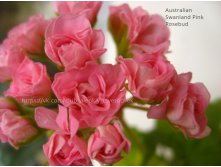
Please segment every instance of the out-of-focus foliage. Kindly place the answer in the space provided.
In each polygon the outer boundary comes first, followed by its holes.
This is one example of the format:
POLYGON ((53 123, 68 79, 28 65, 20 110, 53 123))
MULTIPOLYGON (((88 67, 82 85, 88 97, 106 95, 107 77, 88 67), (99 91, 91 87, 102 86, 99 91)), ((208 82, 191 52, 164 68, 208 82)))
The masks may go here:
POLYGON ((134 141, 131 142, 133 143, 131 152, 129 155, 125 155, 124 154, 125 158, 115 165, 221 165, 221 157, 220 159, 221 151, 221 100, 219 100, 210 104, 207 109, 208 123, 212 130, 212 131, 209 137, 202 139, 195 139, 185 138, 178 130, 174 128, 166 121, 158 121, 154 130, 150 132, 146 133, 142 133, 134 129, 134 133, 139 136, 139 140, 141 141, 143 146, 141 152, 136 145, 134 141))
POLYGON ((16 150, 8 144, 4 144, 0 142, 0 165, 8 165, 12 166, 17 165, 15 166, 32 165, 46 165, 46 161, 47 162, 42 152, 42 145, 47 141, 46 138, 47 137, 41 137, 37 139, 32 143, 21 148, 17 150, 16 150))

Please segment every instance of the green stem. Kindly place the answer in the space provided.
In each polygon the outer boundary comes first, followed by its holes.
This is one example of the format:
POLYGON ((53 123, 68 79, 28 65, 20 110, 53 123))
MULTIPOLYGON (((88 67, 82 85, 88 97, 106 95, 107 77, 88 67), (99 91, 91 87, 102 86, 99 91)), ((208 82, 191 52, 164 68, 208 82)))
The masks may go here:
MULTIPOLYGON (((126 99, 126 103, 129 104, 133 103, 133 97, 126 99)), ((124 86, 127 87, 127 84, 124 86)))
POLYGON ((33 114, 35 110, 36 109, 32 107, 22 106, 22 108, 23 112, 27 115, 33 115, 33 114))
POLYGON ((8 101, 15 105, 18 109, 19 113, 24 116, 27 115, 33 115, 35 109, 32 107, 25 106, 18 102, 13 98, 11 97, 6 98, 8 99, 8 101))
POLYGON ((141 100, 135 97, 133 97, 132 100, 134 102, 138 104, 144 105, 149 103, 148 102, 143 100, 141 100))

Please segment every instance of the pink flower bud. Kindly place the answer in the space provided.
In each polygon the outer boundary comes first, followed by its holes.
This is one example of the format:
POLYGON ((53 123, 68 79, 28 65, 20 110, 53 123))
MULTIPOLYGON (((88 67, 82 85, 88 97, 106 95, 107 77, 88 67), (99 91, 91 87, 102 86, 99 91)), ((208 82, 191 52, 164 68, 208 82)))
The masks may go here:
POLYGON ((26 57, 18 68, 9 89, 5 92, 5 96, 9 96, 13 97, 20 102, 22 102, 26 104, 35 105, 38 101, 32 99, 46 98, 50 96, 51 90, 51 82, 46 70, 46 66, 40 63, 36 63, 31 61, 31 60, 26 57))
POLYGON ((28 142, 36 136, 38 132, 37 130, 31 123, 28 119, 22 117, 17 115, 16 112, 14 112, 10 110, 4 109, 0 109, 0 138, 2 142, 9 142, 13 147, 17 148, 22 145, 27 143, 28 142))
POLYGON ((123 59, 121 56, 118 60, 121 64, 124 70, 128 80, 128 88, 131 93, 137 98, 149 102, 158 102, 164 99, 168 94, 171 90, 172 87, 170 83, 174 76, 175 76, 176 72, 173 66, 161 55, 160 55, 135 54, 134 59, 123 59))
POLYGON ((89 157, 98 161, 105 164, 111 164, 115 163, 121 159, 122 159, 121 152, 122 151, 126 151, 124 152, 129 153, 130 148, 131 144, 128 140, 124 135, 121 129, 119 122, 115 122, 114 125, 110 125, 101 126, 97 127, 97 129, 94 134, 91 135, 88 142, 88 151, 89 157))
POLYGON ((45 144, 43 146, 44 153, 50 165, 57 166, 61 165, 64 166, 87 166, 91 164, 89 158, 87 154, 87 146, 85 142, 83 140, 76 136, 72 137, 70 137, 70 135, 59 133, 54 133, 50 138, 48 142, 45 144))
POLYGON ((69 70, 75 68, 80 68, 84 67, 86 62, 91 61, 95 61, 105 52, 104 45, 104 36, 101 30, 94 30, 92 29, 89 21, 83 16, 78 16, 70 14, 66 14, 59 17, 51 21, 46 30, 45 37, 45 51, 48 57, 55 63, 62 67, 65 67, 65 70, 69 70))
POLYGON ((150 15, 144 10, 140 7, 131 10, 127 4, 124 4, 120 6, 110 6, 110 16, 109 21, 110 29, 115 39, 115 42, 119 43, 123 39, 125 34, 129 44, 128 48, 132 51, 136 50, 150 54, 155 53, 164 53, 168 50, 170 42, 169 41, 169 37, 170 33, 168 28, 165 23, 164 19, 158 15, 150 15))
POLYGON ((210 128, 207 125, 207 119, 205 114, 205 110, 208 104, 210 99, 210 95, 208 91, 205 86, 201 83, 189 83, 191 79, 191 73, 185 73, 177 76, 176 80, 173 83, 173 90, 169 97, 169 99, 165 99, 160 105, 151 107, 148 113, 148 117, 153 118, 157 118, 162 119, 166 118, 173 124, 177 127, 181 129, 184 134, 194 138, 202 138, 208 136, 210 132, 210 128))

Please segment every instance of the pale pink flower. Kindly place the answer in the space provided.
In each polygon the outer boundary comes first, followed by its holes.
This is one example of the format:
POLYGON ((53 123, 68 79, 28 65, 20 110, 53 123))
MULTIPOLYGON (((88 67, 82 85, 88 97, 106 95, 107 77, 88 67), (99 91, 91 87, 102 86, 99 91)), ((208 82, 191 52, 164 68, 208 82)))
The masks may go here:
POLYGON ((0 82, 3 82, 11 80, 14 75, 15 74, 18 67, 22 62, 26 55, 24 51, 20 48, 16 46, 9 44, 4 43, 0 45, 0 82))
POLYGON ((83 1, 79 2, 75 1, 76 2, 70 1, 55 1, 57 2, 53 2, 54 7, 57 13, 61 15, 71 13, 77 15, 85 15, 90 21, 93 25, 96 21, 97 15, 101 7, 102 3, 101 1, 83 1))
POLYGON ((118 6, 110 6, 110 14, 109 21, 110 29, 113 35, 115 40, 118 44, 123 41, 129 43, 128 49, 131 51, 138 50, 149 54, 156 53, 165 53, 168 49, 170 44, 169 39, 170 33, 168 28, 165 23, 164 19, 158 15, 150 15, 144 10, 140 7, 136 8, 132 11, 127 4, 125 4, 118 6), (125 41, 125 36, 126 38, 129 41, 125 41))
POLYGON ((152 55, 136 54, 133 59, 123 59, 121 56, 118 60, 121 64, 121 65, 124 70, 128 80, 128 88, 131 93, 137 98, 151 103, 152 102, 157 102, 163 100, 168 94, 171 90, 171 88, 172 88, 170 83, 176 73, 176 72, 172 64, 169 63, 163 56, 159 55, 152 55))
POLYGON ((52 88, 55 94, 62 104, 69 108, 73 112, 75 116, 80 122, 80 127, 95 127, 101 124, 107 124, 119 110, 125 100, 125 89, 123 89, 125 77, 120 65, 116 65, 104 64, 100 65, 91 63, 88 63, 84 69, 78 70, 73 69, 73 70, 66 72, 56 73, 52 88))
MULTIPOLYGON (((13 97, 20 102, 22 102, 26 103, 25 100, 26 99, 28 100, 33 99, 46 98, 50 96, 51 90, 51 82, 49 77, 47 73, 46 66, 40 63, 37 63, 32 61, 26 57, 20 65, 17 70, 9 89, 5 92, 5 96, 9 96, 13 97)), ((35 105, 33 100, 33 104, 31 103, 30 105, 35 105)))
POLYGON ((167 118, 170 122, 180 129, 184 134, 194 138, 201 138, 205 137, 210 134, 210 129, 207 125, 207 119, 205 113, 205 111, 210 99, 210 95, 208 91, 205 86, 201 83, 189 83, 191 79, 191 73, 185 73, 177 76, 177 77, 173 84, 173 90, 168 99, 165 99, 160 105, 156 106, 152 106, 148 112, 148 117, 151 118, 163 119, 167 118))
POLYGON ((123 151, 127 153, 129 153, 129 152, 131 145, 130 141, 127 139, 123 133, 121 128, 119 122, 115 122, 114 125, 109 124, 104 126, 98 126, 95 132, 90 137, 88 143, 88 151, 89 157, 98 161, 104 164, 112 164, 122 159, 121 152, 123 151))
POLYGON ((43 150, 46 157, 47 158, 50 165, 57 166, 61 165, 64 166, 73 166, 90 165, 91 163, 87 154, 87 147, 86 143, 82 139, 77 136, 75 136, 71 137, 70 135, 61 133, 55 132, 50 138, 48 142, 47 143, 43 145, 43 150))
POLYGON ((0 138, 3 143, 8 142, 14 147, 17 148, 22 145, 25 144, 31 140, 38 134, 38 130, 33 126, 29 120, 25 118, 18 115, 17 116, 17 111, 13 111, 8 109, 0 109, 0 138))
POLYGON ((20 47, 29 53, 43 53, 44 51, 44 44, 43 39, 44 41, 44 35, 46 27, 48 23, 48 21, 44 19, 42 15, 40 14, 38 14, 30 17, 27 22, 22 23, 18 25, 8 32, 8 38, 3 42, 20 47))
POLYGON ((84 67, 86 62, 91 61, 95 61, 105 52, 104 45, 104 36, 101 30, 93 30, 88 19, 85 18, 85 16, 79 16, 71 14, 67 14, 61 16, 56 19, 52 20, 49 24, 46 30, 45 37, 45 51, 48 57, 55 63, 62 67, 65 67, 65 70, 69 70, 73 68, 79 68, 84 67))

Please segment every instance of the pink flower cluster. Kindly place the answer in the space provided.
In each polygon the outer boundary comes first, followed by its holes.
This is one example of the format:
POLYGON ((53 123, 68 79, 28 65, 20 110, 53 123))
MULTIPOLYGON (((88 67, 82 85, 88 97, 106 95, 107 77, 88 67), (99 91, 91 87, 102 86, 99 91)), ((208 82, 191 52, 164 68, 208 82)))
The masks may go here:
POLYGON ((4 97, 0 98, 0 138, 2 142, 8 142, 16 148, 29 142, 39 134, 39 128, 50 131, 49 140, 43 146, 44 153, 50 165, 92 165, 92 160, 96 160, 102 164, 113 164, 122 159, 122 151, 129 153, 131 144, 124 134, 124 130, 121 126, 122 113, 126 98, 127 89, 137 102, 146 103, 150 105, 147 117, 157 119, 166 119, 179 129, 187 136, 195 138, 201 138, 207 136, 210 131, 205 114, 205 110, 210 100, 210 95, 203 83, 190 83, 192 73, 178 74, 172 64, 166 59, 165 55, 169 47, 169 30, 161 16, 149 14, 140 7, 133 10, 127 5, 115 6, 110 6, 109 27, 120 54, 116 65, 100 63, 100 58, 106 50, 104 46, 104 35, 102 31, 93 28, 102 2, 66 2, 54 2, 54 7, 58 16, 50 20, 46 20, 40 15, 32 16, 28 21, 17 26, 10 31, 7 37, 0 46, 0 82, 10 81, 10 86, 4 93, 4 97), (59 105, 46 105, 39 103, 26 104, 23 99, 53 98, 55 97, 60 101, 59 105), (49 75, 50 68, 44 62, 46 61, 57 69, 49 75), (26 116, 34 115, 34 119, 26 116))
POLYGON ((52 110, 42 107, 37 107, 35 113, 35 119, 39 127, 54 130, 54 132, 47 143, 43 145, 43 149, 46 156, 48 160, 50 165, 87 165, 91 165, 90 158, 95 159, 102 163, 109 164, 115 163, 122 158, 120 154, 121 150, 123 150, 128 153, 130 147, 130 143, 124 135, 120 126, 120 123, 116 121, 112 124, 102 125, 97 126, 97 130, 91 130, 94 131, 89 138, 87 143, 81 133, 80 124, 79 120, 75 118, 75 113, 68 108, 63 106, 59 106, 59 112, 57 113, 52 110))
POLYGON ((210 99, 210 95, 205 86, 201 83, 190 83, 192 73, 177 74, 172 64, 166 59, 165 54, 167 52, 169 44, 169 31, 161 17, 157 15, 150 15, 141 8, 139 7, 133 10, 130 9, 128 5, 125 4, 120 6, 110 8, 111 14, 109 19, 111 32, 112 32, 116 42, 123 41, 124 36, 121 34, 126 34, 128 43, 128 51, 132 54, 131 58, 122 58, 128 57, 127 53, 121 55, 124 56, 118 58, 118 62, 121 64, 128 82, 128 89, 135 98, 142 100, 151 105, 147 115, 149 118, 162 119, 167 119, 176 127, 180 128, 185 135, 195 138, 201 138, 206 136, 210 133, 210 129, 207 125, 207 120, 205 115, 205 111, 210 99))

